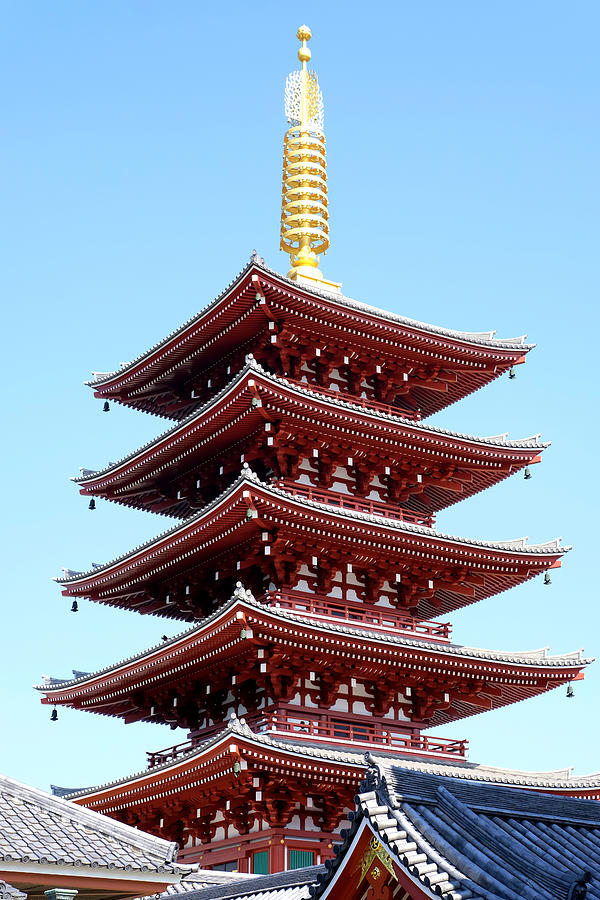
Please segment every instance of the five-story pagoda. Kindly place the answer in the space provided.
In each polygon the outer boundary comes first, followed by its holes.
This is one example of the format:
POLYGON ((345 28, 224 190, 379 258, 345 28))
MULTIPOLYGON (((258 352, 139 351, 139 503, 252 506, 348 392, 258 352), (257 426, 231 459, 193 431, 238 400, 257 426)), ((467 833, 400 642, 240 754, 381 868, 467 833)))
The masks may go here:
MULTIPOLYGON (((82 493, 172 517, 176 523, 156 538, 110 562, 60 579, 65 596, 175 619, 190 625, 183 633, 139 655, 70 681, 48 680, 42 702, 188 729, 188 741, 150 754, 146 771, 116 782, 69 795, 77 802, 181 843, 181 858, 211 866, 270 872, 318 861, 330 855, 332 836, 352 806, 365 752, 398 756, 414 767, 466 767, 466 741, 431 737, 429 729, 538 694, 582 676, 581 653, 552 657, 544 651, 513 653, 466 648, 453 642, 449 623, 438 618, 558 567, 564 549, 555 541, 533 546, 522 541, 488 542, 447 535, 435 530, 435 513, 539 461, 544 445, 535 437, 517 441, 460 434, 426 424, 426 418, 522 363, 529 348, 523 338, 504 340, 429 326, 349 299, 318 270, 318 256, 329 248, 323 103, 315 73, 308 70, 310 30, 299 29, 301 68, 287 80, 281 244, 293 263, 287 277, 274 273, 257 255, 219 297, 186 324, 127 366, 91 382, 96 397, 172 419, 173 425, 153 441, 101 471, 84 471, 78 482, 82 493)), ((530 776, 528 787, 592 795, 596 786, 530 776)))

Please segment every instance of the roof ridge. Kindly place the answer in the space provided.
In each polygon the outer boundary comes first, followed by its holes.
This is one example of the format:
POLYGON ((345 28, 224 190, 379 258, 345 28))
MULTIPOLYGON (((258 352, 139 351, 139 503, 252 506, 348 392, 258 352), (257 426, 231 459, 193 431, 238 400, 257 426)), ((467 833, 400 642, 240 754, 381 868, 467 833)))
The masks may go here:
POLYGON ((329 301, 341 301, 343 305, 388 319, 416 330, 424 330, 455 339, 496 346, 506 345, 522 347, 528 350, 534 348, 535 344, 525 345, 526 335, 503 339, 494 338, 496 330, 477 332, 458 331, 424 322, 379 308, 365 302, 357 300, 340 293, 333 293, 325 289, 321 289, 316 285, 300 284, 282 275, 266 265, 264 260, 255 267, 284 281, 292 288, 303 291, 329 301))
POLYGON ((240 599, 257 603, 251 591, 245 588, 241 582, 237 582, 235 589, 229 598, 213 611, 190 627, 167 639, 151 646, 144 650, 109 665, 75 678, 55 682, 33 685, 34 689, 44 691, 61 688, 94 679, 100 675, 150 655, 158 650, 169 647, 198 631, 217 619, 240 599))
POLYGON ((250 270, 254 266, 258 267, 256 261, 251 258, 250 262, 246 264, 243 268, 216 297, 181 325, 128 363, 125 367, 121 367, 110 372, 106 373, 100 373, 103 377, 84 382, 88 386, 97 386, 109 381, 112 377, 121 373, 126 368, 131 368, 153 352, 169 341, 173 337, 183 332, 191 325, 205 314, 211 307, 216 305, 250 270))

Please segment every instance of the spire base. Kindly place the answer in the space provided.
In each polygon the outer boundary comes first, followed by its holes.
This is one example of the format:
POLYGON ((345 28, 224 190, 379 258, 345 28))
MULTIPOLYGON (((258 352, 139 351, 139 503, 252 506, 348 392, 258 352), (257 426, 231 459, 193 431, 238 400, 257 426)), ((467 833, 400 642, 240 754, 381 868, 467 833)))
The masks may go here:
POLYGON ((320 270, 312 266, 298 266, 291 269, 287 275, 288 279, 294 281, 300 285, 304 284, 310 287, 318 287, 324 290, 337 293, 341 293, 342 283, 339 283, 324 279, 320 270))

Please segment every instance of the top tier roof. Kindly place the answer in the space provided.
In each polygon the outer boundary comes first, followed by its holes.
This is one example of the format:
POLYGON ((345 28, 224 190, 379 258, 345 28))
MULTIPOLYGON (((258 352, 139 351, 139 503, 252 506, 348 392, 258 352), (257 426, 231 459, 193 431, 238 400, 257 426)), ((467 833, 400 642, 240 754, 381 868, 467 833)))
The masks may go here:
POLYGON ((423 391, 417 398, 424 415, 428 415, 469 394, 521 361, 533 345, 526 344, 524 336, 502 340, 494 337, 495 332, 470 333, 434 326, 379 309, 336 293, 293 282, 265 266, 263 261, 254 256, 248 265, 214 301, 172 333, 133 361, 110 373, 97 373, 89 383, 97 397, 110 399, 157 414, 178 418, 188 413, 195 404, 188 391, 189 402, 173 412, 166 408, 176 399, 181 403, 182 386, 197 374, 242 346, 247 346, 264 331, 264 344, 269 344, 268 324, 277 322, 313 340, 316 344, 344 344, 355 352, 376 355, 380 360, 405 358, 408 363, 437 365, 451 370, 458 377, 442 391, 423 391))

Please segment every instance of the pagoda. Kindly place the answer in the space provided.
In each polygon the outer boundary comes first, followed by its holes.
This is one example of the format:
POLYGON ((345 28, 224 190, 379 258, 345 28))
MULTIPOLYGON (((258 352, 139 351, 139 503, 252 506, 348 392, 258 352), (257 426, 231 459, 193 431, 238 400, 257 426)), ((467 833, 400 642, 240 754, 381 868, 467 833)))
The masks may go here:
POLYGON ((238 277, 205 309, 131 363, 88 383, 104 404, 119 403, 166 419, 170 426, 154 440, 101 471, 84 470, 75 481, 92 506, 101 498, 171 518, 171 526, 152 540, 84 573, 67 571, 59 583, 76 610, 82 600, 182 621, 186 630, 143 653, 72 680, 47 679, 42 703, 72 708, 187 730, 187 741, 149 753, 145 770, 112 783, 68 794, 75 802, 180 844, 180 860, 262 873, 317 863, 332 855, 333 836, 345 821, 363 773, 365 750, 423 772, 459 771, 462 777, 516 783, 528 789, 598 797, 599 780, 569 779, 568 773, 512 775, 467 763, 465 739, 437 738, 430 729, 534 696, 582 677, 587 661, 580 652, 550 657, 546 651, 504 652, 464 647, 453 641, 448 614, 559 567, 566 548, 555 540, 531 546, 523 540, 483 542, 436 531, 436 513, 540 461, 545 446, 538 438, 476 437, 429 425, 427 418, 522 364, 530 348, 523 337, 502 341, 491 333, 466 333, 428 325, 352 300, 319 272, 318 258, 329 246, 323 102, 316 75, 308 69, 310 29, 298 30, 300 68, 287 79, 281 246, 292 258, 287 277, 272 271, 256 253, 238 277))

